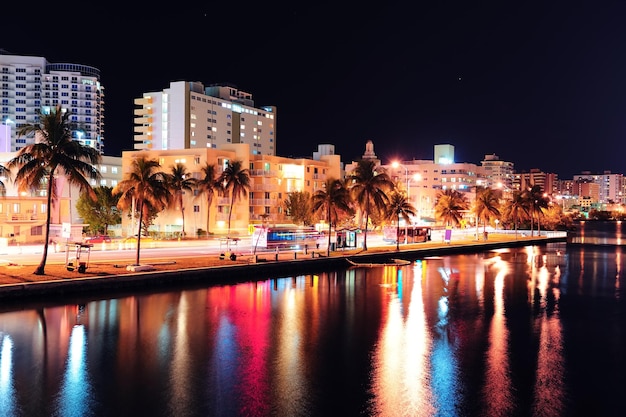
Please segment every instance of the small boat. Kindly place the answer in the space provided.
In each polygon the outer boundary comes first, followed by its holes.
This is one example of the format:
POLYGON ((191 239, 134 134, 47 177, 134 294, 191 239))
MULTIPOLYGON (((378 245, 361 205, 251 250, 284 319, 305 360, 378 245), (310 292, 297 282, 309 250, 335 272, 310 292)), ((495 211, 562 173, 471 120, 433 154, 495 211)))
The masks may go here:
POLYGON ((400 259, 391 258, 391 262, 371 263, 367 263, 355 262, 347 258, 346 259, 352 266, 359 267, 369 267, 392 266, 396 266, 407 265, 411 264, 411 261, 400 259))

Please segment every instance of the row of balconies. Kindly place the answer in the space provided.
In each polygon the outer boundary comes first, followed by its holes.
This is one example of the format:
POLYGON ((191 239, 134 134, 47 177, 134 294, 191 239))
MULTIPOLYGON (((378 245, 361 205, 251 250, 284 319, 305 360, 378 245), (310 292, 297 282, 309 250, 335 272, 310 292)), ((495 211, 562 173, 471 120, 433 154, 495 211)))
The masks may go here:
POLYGON ((251 176, 264 177, 270 177, 274 178, 275 177, 279 177, 279 172, 274 170, 252 169, 254 170, 250 170, 250 174, 251 176))
POLYGON ((275 206, 279 203, 277 199, 252 199, 248 202, 250 206, 275 206))
POLYGON ((43 215, 40 219, 37 213, 0 213, 0 222, 4 223, 11 222, 35 221, 40 220, 44 220, 43 215))

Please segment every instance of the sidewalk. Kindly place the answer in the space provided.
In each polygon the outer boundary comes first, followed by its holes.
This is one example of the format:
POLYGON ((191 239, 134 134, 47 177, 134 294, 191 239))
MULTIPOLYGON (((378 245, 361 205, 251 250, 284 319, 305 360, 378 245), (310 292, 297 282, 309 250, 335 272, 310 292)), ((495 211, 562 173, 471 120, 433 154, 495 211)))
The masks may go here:
MULTIPOLYGON (((127 270, 125 265, 92 262, 85 273, 67 270, 64 263, 46 263, 45 275, 33 275, 34 269, 39 262, 19 265, 14 263, 0 264, 0 299, 18 299, 30 296, 34 297, 115 290, 152 289, 166 285, 179 285, 187 283, 220 284, 249 281, 274 276, 320 271, 350 266, 346 258, 359 262, 377 262, 394 258, 414 259, 427 256, 480 252, 499 248, 524 246, 566 240, 566 234, 549 237, 525 237, 506 235, 490 234, 488 240, 461 239, 448 242, 436 241, 400 245, 400 250, 396 250, 396 244, 368 246, 368 250, 352 249, 333 251, 327 257, 327 250, 322 248, 307 252, 299 251, 265 252, 256 256, 250 251, 238 253, 236 260, 230 260, 221 255, 219 248, 214 255, 201 256, 160 258, 149 271, 137 272, 127 270)), ((43 245, 21 247, 21 251, 43 251, 43 245)), ((171 242, 178 245, 183 242, 171 242)))

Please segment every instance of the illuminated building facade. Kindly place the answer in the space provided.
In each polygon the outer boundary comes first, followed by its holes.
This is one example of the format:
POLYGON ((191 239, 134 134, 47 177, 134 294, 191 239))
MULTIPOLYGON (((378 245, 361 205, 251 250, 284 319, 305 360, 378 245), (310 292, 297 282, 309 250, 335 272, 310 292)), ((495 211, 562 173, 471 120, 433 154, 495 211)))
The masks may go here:
MULTIPOLYGON (((298 191, 312 194, 324 185, 325 180, 330 177, 341 178, 342 174, 339 155, 320 155, 319 159, 307 158, 296 159, 251 153, 250 144, 227 144, 217 148, 133 151, 122 152, 122 167, 123 175, 129 172, 132 160, 140 156, 157 160, 164 172, 169 172, 170 168, 177 163, 183 163, 193 178, 203 179, 202 168, 208 163, 216 166, 216 177, 220 175, 229 162, 240 160, 243 167, 249 170, 250 178, 250 189, 247 195, 233 205, 231 214, 231 199, 216 193, 210 205, 207 198, 196 191, 183 193, 183 207, 172 207, 159 214, 150 229, 153 232, 166 235, 182 232, 183 225, 182 208, 184 208, 184 230, 187 235, 195 235, 199 229, 218 234, 228 234, 228 222, 230 217, 230 230, 233 235, 247 235, 251 224, 278 224, 291 222, 284 210, 283 203, 290 192, 298 191)), ((137 234, 135 220, 123 215, 122 235, 137 234)))
POLYGON ((205 86, 199 82, 178 81, 170 83, 169 87, 161 91, 144 93, 142 97, 134 100, 135 107, 134 150, 208 149, 215 149, 225 145, 244 143, 250 145, 251 154, 276 155, 276 108, 272 106, 256 107, 251 94, 242 91, 231 85, 217 85, 205 86))
POLYGON ((96 68, 83 65, 67 63, 50 63, 43 57, 12 55, 0 49, 0 120, 1 126, 0 149, 5 152, 14 152, 33 142, 34 138, 18 137, 16 131, 24 125, 37 123, 40 110, 45 113, 59 105, 71 112, 70 120, 78 126, 72 133, 73 139, 104 153, 104 89, 100 82, 100 71, 96 68))

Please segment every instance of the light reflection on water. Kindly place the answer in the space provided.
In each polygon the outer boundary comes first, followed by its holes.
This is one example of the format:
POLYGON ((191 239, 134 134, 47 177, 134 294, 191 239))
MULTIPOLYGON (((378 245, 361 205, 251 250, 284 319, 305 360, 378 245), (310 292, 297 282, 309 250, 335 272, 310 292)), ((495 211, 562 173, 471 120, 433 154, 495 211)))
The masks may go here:
POLYGON ((81 300, 81 304, 43 306, 0 312, 0 414, 10 416, 84 415, 219 416, 449 416, 515 416, 618 415, 622 392, 626 392, 623 331, 626 321, 621 290, 623 256, 618 248, 607 250, 572 249, 560 244, 475 254, 423 259, 409 265, 343 270, 225 286, 134 295, 113 300, 81 300))

